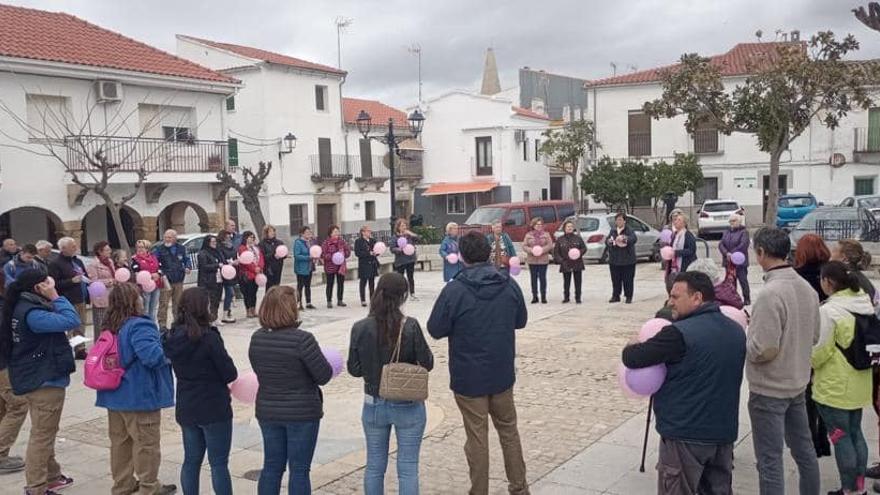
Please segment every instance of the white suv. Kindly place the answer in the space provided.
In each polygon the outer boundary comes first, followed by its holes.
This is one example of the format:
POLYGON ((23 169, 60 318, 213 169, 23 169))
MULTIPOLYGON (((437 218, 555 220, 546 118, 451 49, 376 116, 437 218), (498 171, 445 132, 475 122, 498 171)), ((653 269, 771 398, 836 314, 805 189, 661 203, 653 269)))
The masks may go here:
MULTIPOLYGON (((734 200, 707 200, 702 206, 699 213, 698 228, 698 236, 704 237, 710 234, 722 234, 725 230, 729 228, 729 218, 731 214, 737 214, 744 215, 744 209, 734 200)), ((742 224, 745 225, 745 219, 742 224)))

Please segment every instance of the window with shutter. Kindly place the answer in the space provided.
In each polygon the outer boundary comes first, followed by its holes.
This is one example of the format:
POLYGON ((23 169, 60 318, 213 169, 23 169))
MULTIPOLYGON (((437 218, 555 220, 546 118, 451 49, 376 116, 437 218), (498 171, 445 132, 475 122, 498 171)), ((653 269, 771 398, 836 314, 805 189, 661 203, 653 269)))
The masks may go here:
POLYGON ((235 109, 235 96, 233 95, 226 98, 226 110, 229 111, 234 111, 235 109))
POLYGON ((649 116, 639 111, 630 111, 628 119, 628 146, 629 156, 638 157, 651 156, 651 121, 649 116))
POLYGON ((227 140, 228 156, 228 161, 229 167, 238 167, 239 163, 238 148, 238 143, 236 138, 230 138, 227 140))

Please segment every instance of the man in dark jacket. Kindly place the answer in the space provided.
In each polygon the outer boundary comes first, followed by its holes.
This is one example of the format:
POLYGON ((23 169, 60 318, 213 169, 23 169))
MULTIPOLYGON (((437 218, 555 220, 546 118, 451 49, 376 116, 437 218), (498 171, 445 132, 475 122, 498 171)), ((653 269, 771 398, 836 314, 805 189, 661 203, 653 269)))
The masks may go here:
POLYGON ((36 261, 37 253, 36 245, 31 244, 26 244, 18 254, 14 255, 12 259, 3 266, 6 288, 16 280, 18 274, 30 269, 42 269, 41 265, 36 261))
MULTIPOLYGON (((79 249, 77 241, 70 237, 65 237, 58 240, 59 255, 52 260, 49 265, 49 275, 54 279, 58 292, 74 306, 82 322, 86 322, 85 286, 86 276, 85 264, 75 255, 79 249)), ((86 352, 85 344, 74 347, 76 359, 85 359, 86 352)), ((71 332, 69 336, 80 336, 84 334, 82 326, 80 328, 71 332)))
POLYGON ((8 238, 3 240, 2 244, 2 248, 0 248, 0 267, 4 266, 20 251, 15 240, 16 239, 8 238))
POLYGON ((500 439, 510 494, 527 494, 526 470, 517 426, 513 390, 515 379, 515 330, 526 327, 527 312, 523 295, 517 283, 488 263, 491 249, 487 239, 477 232, 471 232, 460 239, 460 254, 465 266, 455 279, 446 284, 435 304, 427 325, 429 333, 436 339, 448 337, 449 345, 451 388, 462 416, 467 438, 464 449, 470 469, 471 494, 487 494, 489 478, 488 417, 491 416, 500 439))
POLYGON ((153 249, 153 253, 159 261, 161 273, 167 278, 168 282, 161 292, 158 313, 158 324, 161 329, 167 328, 168 308, 170 301, 172 308, 172 315, 173 321, 177 319, 177 310, 183 290, 183 283, 186 275, 190 273, 192 264, 184 246, 177 242, 177 232, 169 228, 164 234, 162 243, 153 249))
POLYGON ((623 351, 623 364, 629 368, 637 369, 662 364, 667 365, 667 375, 664 383, 653 399, 657 430, 661 437, 658 465, 658 494, 732 493, 733 447, 738 435, 739 398, 746 352, 746 338, 740 326, 722 314, 714 298, 713 283, 706 274, 696 272, 682 272, 675 277, 670 296, 674 322, 645 342, 628 345, 623 351))

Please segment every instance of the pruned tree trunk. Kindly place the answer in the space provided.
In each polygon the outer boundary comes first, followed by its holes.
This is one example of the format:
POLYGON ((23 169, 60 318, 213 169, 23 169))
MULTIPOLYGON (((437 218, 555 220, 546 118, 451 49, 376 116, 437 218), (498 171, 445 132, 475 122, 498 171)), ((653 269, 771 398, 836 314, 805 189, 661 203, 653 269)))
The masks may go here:
POLYGON ((249 214, 254 225, 254 230, 258 237, 262 235, 262 231, 266 223, 260 202, 259 196, 253 197, 249 195, 242 195, 242 203, 244 207, 249 214))
POLYGON ((580 185, 577 177, 578 173, 578 169, 577 164, 575 164, 569 174, 572 180, 572 200, 574 201, 576 210, 580 211, 581 206, 580 197, 580 185))
POLYGON ((779 193, 779 179, 780 160, 784 147, 773 151, 770 155, 770 171, 766 213, 764 218, 765 226, 770 227, 775 226, 776 222, 779 193))

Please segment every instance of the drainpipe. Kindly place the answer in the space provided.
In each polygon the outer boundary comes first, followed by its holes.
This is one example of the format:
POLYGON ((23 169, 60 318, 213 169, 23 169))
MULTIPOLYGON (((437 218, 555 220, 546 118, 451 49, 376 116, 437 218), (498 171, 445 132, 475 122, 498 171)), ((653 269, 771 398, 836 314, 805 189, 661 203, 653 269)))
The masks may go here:
POLYGON ((349 161, 348 129, 345 121, 343 96, 342 91, 343 86, 346 80, 346 75, 343 75, 339 84, 339 93, 340 99, 339 103, 340 109, 340 117, 344 138, 345 163, 347 172, 351 173, 349 161))

